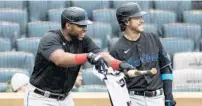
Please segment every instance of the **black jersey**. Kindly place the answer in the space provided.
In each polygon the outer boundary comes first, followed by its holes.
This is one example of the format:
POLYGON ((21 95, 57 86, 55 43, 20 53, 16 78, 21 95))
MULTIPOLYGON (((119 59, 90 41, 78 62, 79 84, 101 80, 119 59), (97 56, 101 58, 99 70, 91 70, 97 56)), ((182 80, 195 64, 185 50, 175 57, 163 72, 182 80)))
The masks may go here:
POLYGON ((81 65, 76 66, 72 67, 68 67, 68 68, 56 66, 54 63, 49 60, 49 57, 54 51, 58 49, 62 49, 66 52, 73 53, 85 53, 92 52, 96 53, 100 52, 100 49, 97 45, 96 47, 95 43, 87 36, 86 35, 82 41, 76 40, 78 41, 64 41, 60 35, 61 34, 60 30, 54 30, 56 31, 51 31, 45 34, 42 38, 39 45, 35 61, 35 64, 33 72, 30 79, 30 83, 35 86, 43 90, 49 91, 55 93, 68 93, 72 88, 74 84, 81 66, 81 65))
POLYGON ((127 85, 129 90, 141 91, 150 90, 155 90, 163 87, 163 82, 161 79, 160 69, 167 66, 171 64, 171 63, 158 37, 155 35, 151 33, 141 33, 140 38, 136 41, 131 41, 122 36, 112 48, 110 52, 111 55, 117 59, 124 61, 126 61, 130 64, 137 68, 139 70, 149 70, 152 68, 156 68, 158 71, 156 75, 146 75, 140 76, 133 78, 128 78, 126 79, 127 85))

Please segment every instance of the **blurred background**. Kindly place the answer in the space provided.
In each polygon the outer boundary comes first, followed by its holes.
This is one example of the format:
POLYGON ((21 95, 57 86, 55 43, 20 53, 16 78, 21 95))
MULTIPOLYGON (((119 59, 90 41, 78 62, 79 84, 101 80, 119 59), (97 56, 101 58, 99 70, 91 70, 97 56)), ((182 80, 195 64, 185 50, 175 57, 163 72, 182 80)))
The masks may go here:
MULTIPOLYGON (((62 11, 66 8, 72 6, 77 6, 83 8, 88 12, 88 16, 94 23, 88 26, 87 36, 90 36, 103 51, 108 51, 122 34, 119 28, 115 15, 117 7, 121 4, 128 2, 135 2, 139 3, 142 9, 149 13, 143 17, 145 24, 144 26, 145 32, 151 32, 159 35, 162 43, 169 55, 172 62, 172 66, 174 70, 174 92, 201 92, 202 90, 202 38, 201 28, 202 22, 202 1, 194 1, 190 0, 180 1, 168 1, 164 0, 160 1, 152 0, 147 1, 125 0, 123 1, 109 0, 83 1, 85 0, 51 1, 19 1, 0 1, 0 92, 8 92, 10 88, 10 83, 12 76, 16 73, 23 73, 30 77, 32 72, 37 49, 40 39, 47 31, 60 28, 60 16, 62 11)), ((89 63, 85 63, 82 67, 72 92, 107 92, 107 90, 104 83, 92 73, 92 67, 89 63)), ((20 79, 19 82, 23 80, 24 79, 20 79)))

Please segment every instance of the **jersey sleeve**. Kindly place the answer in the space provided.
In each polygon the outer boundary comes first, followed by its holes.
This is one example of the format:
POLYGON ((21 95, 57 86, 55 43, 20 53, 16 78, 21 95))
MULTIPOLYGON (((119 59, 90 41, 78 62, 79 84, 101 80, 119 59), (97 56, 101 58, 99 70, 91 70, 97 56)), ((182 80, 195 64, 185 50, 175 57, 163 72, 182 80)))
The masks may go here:
POLYGON ((159 63, 160 69, 162 69, 166 67, 167 66, 171 65, 171 63, 170 59, 163 46, 159 38, 159 37, 156 36, 158 35, 154 35, 157 41, 157 44, 159 48, 159 63))
POLYGON ((126 44, 121 40, 119 40, 123 38, 120 38, 116 43, 112 45, 110 50, 109 53, 109 54, 115 58, 116 59, 124 61, 128 61, 124 58, 125 53, 124 55, 123 52, 120 51, 120 49, 125 47, 126 46, 122 46, 126 44))
POLYGON ((116 51, 112 49, 113 50, 109 50, 111 51, 109 52, 111 56, 112 56, 117 59, 120 59, 116 51))
POLYGON ((85 35, 84 41, 84 45, 83 43, 84 48, 84 52, 89 53, 90 52, 97 53, 101 52, 101 50, 90 37, 86 36, 85 35))
POLYGON ((60 44, 59 37, 57 37, 57 35, 53 33, 49 32, 47 33, 46 33, 42 39, 40 41, 39 47, 39 51, 48 61, 50 56, 55 50, 59 49, 62 49, 62 45, 60 44))

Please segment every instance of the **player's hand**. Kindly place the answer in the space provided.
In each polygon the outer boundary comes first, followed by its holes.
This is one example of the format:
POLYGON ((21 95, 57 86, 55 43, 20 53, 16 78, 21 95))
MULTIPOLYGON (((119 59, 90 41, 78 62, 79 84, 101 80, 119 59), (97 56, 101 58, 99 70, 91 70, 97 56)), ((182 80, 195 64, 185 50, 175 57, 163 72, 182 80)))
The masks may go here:
POLYGON ((90 63, 94 65, 98 63, 100 63, 104 62, 104 58, 102 57, 98 54, 95 54, 91 52, 87 54, 89 55, 87 56, 89 63, 90 63))
POLYGON ((121 70, 119 71, 123 71, 122 72, 131 70, 135 69, 137 69, 128 63, 124 61, 122 61, 119 66, 121 70))
POLYGON ((90 64, 95 65, 95 68, 99 71, 105 70, 103 68, 106 66, 104 65, 108 66, 108 65, 104 58, 99 55, 100 54, 89 53, 88 55, 88 59, 89 63, 92 63, 90 64))
POLYGON ((165 100, 165 106, 175 106, 176 105, 176 101, 174 100, 165 100))

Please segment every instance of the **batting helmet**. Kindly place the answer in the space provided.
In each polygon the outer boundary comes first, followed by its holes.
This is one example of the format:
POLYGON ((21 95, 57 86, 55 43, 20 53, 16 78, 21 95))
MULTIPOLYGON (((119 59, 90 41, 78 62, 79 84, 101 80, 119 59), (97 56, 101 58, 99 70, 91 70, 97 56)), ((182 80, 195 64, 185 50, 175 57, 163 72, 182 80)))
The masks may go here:
POLYGON ((129 2, 127 3, 126 3, 117 8, 116 14, 117 20, 120 26, 122 31, 124 31, 126 26, 125 24, 130 18, 135 17, 139 17, 144 15, 145 14, 147 13, 143 11, 142 11, 139 5, 139 4, 133 2, 129 2))
POLYGON ((61 17, 61 23, 64 23, 65 25, 66 22, 75 24, 80 25, 85 25, 92 24, 92 21, 88 20, 88 16, 86 11, 84 9, 77 7, 70 7, 66 9, 62 12, 61 17))

